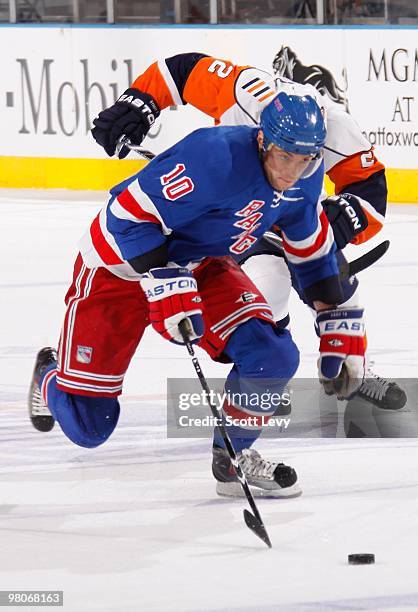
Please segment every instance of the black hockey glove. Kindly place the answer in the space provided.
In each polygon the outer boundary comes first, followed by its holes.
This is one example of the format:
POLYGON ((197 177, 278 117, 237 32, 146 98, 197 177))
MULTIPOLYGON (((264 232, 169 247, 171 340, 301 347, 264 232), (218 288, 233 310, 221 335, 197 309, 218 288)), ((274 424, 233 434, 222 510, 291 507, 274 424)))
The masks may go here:
MULTIPOLYGON (((133 144, 139 146, 160 113, 160 109, 154 99, 148 94, 133 88, 129 88, 118 99, 115 104, 103 110, 99 114, 93 121, 94 127, 91 131, 94 138, 105 150, 109 156, 113 156, 119 139, 123 135, 127 136, 133 144)), ((119 156, 120 160, 124 158, 128 155, 129 151, 128 147, 122 147, 119 156)))
POLYGON ((359 198, 352 194, 344 193, 329 197, 321 202, 332 228, 338 249, 342 249, 358 234, 365 230, 368 225, 368 220, 362 208, 359 198))

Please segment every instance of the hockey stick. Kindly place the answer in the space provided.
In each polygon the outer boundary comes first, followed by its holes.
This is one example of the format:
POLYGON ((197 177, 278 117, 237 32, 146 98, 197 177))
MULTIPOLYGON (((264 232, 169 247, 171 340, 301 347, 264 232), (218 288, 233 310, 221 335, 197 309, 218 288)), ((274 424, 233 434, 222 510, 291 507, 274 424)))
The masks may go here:
POLYGON ((136 152, 139 156, 150 161, 155 157, 154 153, 146 149, 143 149, 140 145, 136 145, 131 142, 130 139, 123 134, 119 139, 116 145, 115 153, 117 157, 124 146, 125 146, 129 149, 136 152))
POLYGON ((350 262, 343 262, 339 267, 340 271, 340 275, 343 279, 351 277, 371 266, 379 260, 387 251, 390 245, 390 240, 386 240, 381 243, 363 255, 350 262))
POLYGON ((210 400, 210 390, 198 360, 195 355, 193 346, 190 340, 190 327, 187 319, 183 319, 179 324, 179 329, 185 344, 202 387, 206 395, 212 413, 218 424, 217 426, 224 442, 239 481, 245 494, 253 513, 246 509, 243 512, 245 522, 249 529, 255 533, 269 548, 273 547, 255 502, 244 473, 240 465, 228 434, 224 426, 220 420, 217 409, 210 400))
MULTIPOLYGON (((340 276, 343 280, 353 276, 366 269, 375 263, 385 254, 388 249, 390 244, 390 240, 386 240, 381 243, 366 253, 350 262, 342 262, 339 266, 340 276)), ((276 233, 268 231, 264 233, 263 238, 270 244, 281 250, 284 252, 282 241, 280 237, 276 233)))

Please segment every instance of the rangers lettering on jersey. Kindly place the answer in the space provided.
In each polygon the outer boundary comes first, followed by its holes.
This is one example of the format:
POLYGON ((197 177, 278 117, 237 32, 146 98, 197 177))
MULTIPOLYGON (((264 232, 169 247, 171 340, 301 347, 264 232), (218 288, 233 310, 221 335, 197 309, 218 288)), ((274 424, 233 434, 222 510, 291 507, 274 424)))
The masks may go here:
POLYGON ((235 215, 243 218, 234 223, 234 226, 244 230, 241 234, 232 236, 232 238, 237 238, 237 240, 231 245, 229 250, 233 253, 238 255, 241 254, 251 247, 257 240, 257 238, 251 234, 260 226, 259 222, 263 216, 263 212, 257 212, 266 202, 262 200, 252 200, 242 209, 236 212, 235 215))

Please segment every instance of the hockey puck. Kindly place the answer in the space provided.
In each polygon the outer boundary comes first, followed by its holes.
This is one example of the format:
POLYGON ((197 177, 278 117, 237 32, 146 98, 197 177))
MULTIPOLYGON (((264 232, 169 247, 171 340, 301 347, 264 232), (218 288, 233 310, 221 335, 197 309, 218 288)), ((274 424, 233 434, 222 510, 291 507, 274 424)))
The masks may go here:
POLYGON ((373 564, 375 561, 375 555, 373 554, 368 554, 362 553, 364 554, 349 554, 348 557, 348 563, 354 565, 373 564))

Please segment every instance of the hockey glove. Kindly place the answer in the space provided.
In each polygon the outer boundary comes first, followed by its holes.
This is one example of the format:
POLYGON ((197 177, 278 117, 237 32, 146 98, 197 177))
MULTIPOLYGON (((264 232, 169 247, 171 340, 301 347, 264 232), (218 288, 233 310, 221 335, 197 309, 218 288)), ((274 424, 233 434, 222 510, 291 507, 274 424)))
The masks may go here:
POLYGON ((329 197, 322 201, 322 205, 332 228, 336 244, 338 249, 342 249, 358 234, 365 230, 368 225, 368 220, 362 208, 361 199, 354 195, 347 193, 343 193, 329 197))
POLYGON ((353 396, 362 383, 365 372, 365 327, 362 308, 338 308, 333 310, 327 310, 319 312, 316 320, 320 337, 320 356, 318 362, 319 377, 324 387, 325 392, 330 395, 336 394, 338 399, 348 399, 353 396))
MULTIPOLYGON (((138 89, 130 88, 125 91, 118 99, 115 104, 103 110, 99 114, 93 121, 94 127, 91 131, 94 138, 105 150, 109 156, 113 156, 115 152, 116 146, 121 136, 125 136, 129 138, 132 144, 139 146, 160 113, 160 109, 155 101, 149 94, 142 92, 138 89)), ((129 151, 128 147, 123 147, 119 153, 119 158, 122 159, 128 155, 129 151)))
POLYGON ((142 277, 140 282, 150 305, 149 315, 151 323, 154 329, 165 338, 176 344, 184 344, 178 325, 184 319, 188 319, 190 326, 190 342, 195 343, 203 336, 204 328, 201 297, 198 292, 196 281, 191 272, 184 268, 154 268, 142 277))

